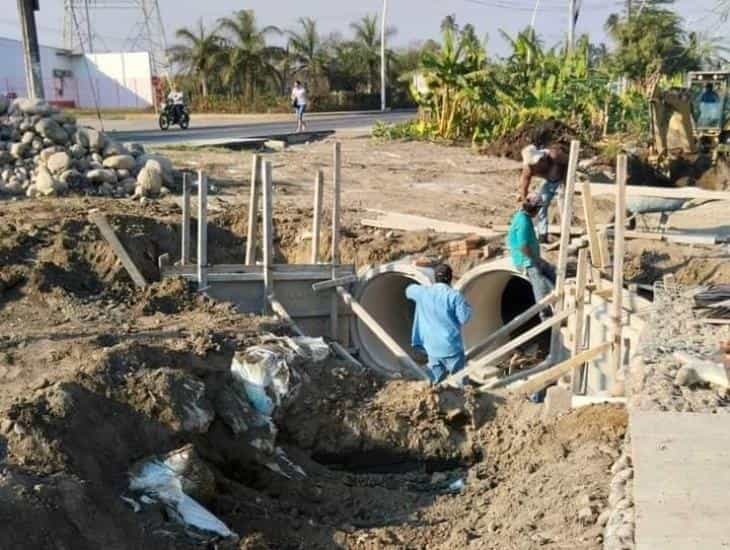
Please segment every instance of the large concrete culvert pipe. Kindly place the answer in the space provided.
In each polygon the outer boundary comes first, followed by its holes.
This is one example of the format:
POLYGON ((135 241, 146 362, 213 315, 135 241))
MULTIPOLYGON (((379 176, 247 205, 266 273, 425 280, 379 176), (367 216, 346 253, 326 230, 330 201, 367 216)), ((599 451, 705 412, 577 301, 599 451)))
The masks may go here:
MULTIPOLYGON (((535 303, 531 285, 522 275, 514 270, 508 261, 497 261, 482 265, 467 272, 455 286, 463 292, 473 309, 473 318, 464 329, 464 342, 467 350, 478 344, 535 303)), ((393 263, 369 270, 361 275, 360 282, 354 290, 354 297, 378 322, 387 333, 414 359, 420 359, 410 345, 415 305, 405 297, 406 286, 415 283, 429 285, 433 283, 433 272, 429 269, 418 268, 406 263, 393 263)), ((363 360, 369 365, 386 374, 394 374, 400 371, 397 358, 360 319, 354 317, 353 338, 363 360)), ((495 342, 471 358, 476 359, 508 340, 508 336, 495 342)), ((537 315, 534 320, 523 326, 518 332, 523 331, 539 322, 537 315)))
MULTIPOLYGON (((529 280, 513 268, 509 260, 499 260, 481 265, 465 273, 455 286, 464 293, 473 310, 472 320, 464 327, 463 334, 465 346, 467 353, 475 346, 523 312, 535 304, 534 294, 529 280)), ((513 334, 494 341, 489 346, 470 356, 471 361, 481 356, 507 342, 513 334)), ((538 324, 540 316, 537 316, 515 331, 521 333, 538 324)))
MULTIPOLYGON (((406 298, 405 293, 407 286, 415 283, 429 285, 433 283, 433 272, 429 269, 418 268, 410 264, 396 262, 368 270, 360 276, 360 281, 354 292, 355 298, 393 339, 413 358, 417 360, 417 355, 411 346, 411 336, 415 310, 414 304, 406 298)), ((353 338, 363 360, 369 365, 385 374, 392 375, 399 372, 398 359, 359 318, 354 318, 353 338)))

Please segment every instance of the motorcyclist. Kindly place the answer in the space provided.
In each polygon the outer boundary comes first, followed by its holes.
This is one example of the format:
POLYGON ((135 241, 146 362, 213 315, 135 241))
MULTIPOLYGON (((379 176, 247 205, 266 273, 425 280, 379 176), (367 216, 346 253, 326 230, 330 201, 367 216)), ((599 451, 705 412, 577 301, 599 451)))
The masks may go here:
POLYGON ((184 94, 175 87, 174 86, 168 95, 168 101, 171 105, 171 112, 172 120, 176 122, 180 120, 184 111, 185 107, 185 103, 184 94))

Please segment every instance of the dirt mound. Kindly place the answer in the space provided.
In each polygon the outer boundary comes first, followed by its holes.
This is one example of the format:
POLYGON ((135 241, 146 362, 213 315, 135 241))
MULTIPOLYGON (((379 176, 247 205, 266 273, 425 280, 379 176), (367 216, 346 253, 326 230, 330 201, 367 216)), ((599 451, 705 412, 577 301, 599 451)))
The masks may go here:
POLYGON ((492 156, 503 157, 518 161, 522 161, 521 150, 528 145, 535 144, 545 146, 559 144, 568 151, 571 140, 577 139, 577 132, 561 121, 555 120, 549 120, 538 123, 528 123, 491 143, 480 151, 483 154, 492 156))

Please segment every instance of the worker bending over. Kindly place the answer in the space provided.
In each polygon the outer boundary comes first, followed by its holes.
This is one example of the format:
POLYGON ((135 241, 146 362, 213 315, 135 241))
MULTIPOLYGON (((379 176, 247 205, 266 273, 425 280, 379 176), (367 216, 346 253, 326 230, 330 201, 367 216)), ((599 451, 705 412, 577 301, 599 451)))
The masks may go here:
MULTIPOLYGON (((535 231, 532 220, 540 211, 543 205, 541 197, 533 193, 528 196, 520 208, 514 215, 510 223, 506 240, 507 246, 510 252, 514 267, 526 276, 531 283, 536 303, 540 301, 554 289, 556 275, 554 267, 549 263, 541 258, 540 247, 535 231)), ((540 314, 543 319, 549 315, 545 309, 540 314)))
POLYGON ((538 193, 542 201, 542 205, 538 213, 538 234, 540 242, 548 243, 549 223, 549 210, 550 204, 567 177, 568 157, 558 146, 545 149, 534 145, 529 145, 522 150, 523 168, 521 176, 520 201, 524 201, 527 197, 531 180, 534 176, 545 179, 538 193))
POLYGON ((412 347, 424 349, 428 355, 428 373, 432 383, 437 384, 450 375, 464 369, 466 361, 461 329, 471 318, 472 310, 462 293, 451 287, 453 275, 452 270, 448 265, 442 264, 435 268, 435 284, 431 286, 424 286, 416 284, 409 285, 406 290, 406 297, 416 303, 412 337, 412 347))

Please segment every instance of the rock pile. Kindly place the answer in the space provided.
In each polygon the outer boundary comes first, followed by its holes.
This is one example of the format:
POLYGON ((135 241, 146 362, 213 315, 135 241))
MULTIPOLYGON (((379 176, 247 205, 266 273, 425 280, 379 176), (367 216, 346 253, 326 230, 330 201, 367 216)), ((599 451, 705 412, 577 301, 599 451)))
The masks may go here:
POLYGON ((0 94, 0 194, 32 197, 60 195, 72 191, 104 196, 154 197, 167 192, 165 185, 173 185, 175 172, 170 161, 163 156, 147 154, 141 145, 134 143, 121 144, 92 128, 78 127, 74 118, 58 110, 42 100, 20 98, 11 102, 0 94))

